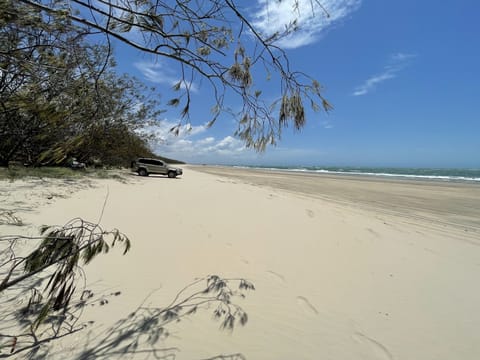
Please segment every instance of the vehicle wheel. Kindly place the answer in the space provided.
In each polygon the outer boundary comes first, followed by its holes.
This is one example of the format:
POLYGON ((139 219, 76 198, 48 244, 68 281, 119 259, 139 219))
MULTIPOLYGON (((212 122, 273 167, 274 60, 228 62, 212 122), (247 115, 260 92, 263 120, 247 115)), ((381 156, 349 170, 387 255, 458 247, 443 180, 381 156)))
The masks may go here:
POLYGON ((172 171, 168 172, 168 177, 171 178, 175 178, 176 177, 176 173, 172 171))
POLYGON ((138 170, 138 174, 141 176, 148 176, 148 171, 147 173, 146 169, 142 169, 144 168, 138 170))

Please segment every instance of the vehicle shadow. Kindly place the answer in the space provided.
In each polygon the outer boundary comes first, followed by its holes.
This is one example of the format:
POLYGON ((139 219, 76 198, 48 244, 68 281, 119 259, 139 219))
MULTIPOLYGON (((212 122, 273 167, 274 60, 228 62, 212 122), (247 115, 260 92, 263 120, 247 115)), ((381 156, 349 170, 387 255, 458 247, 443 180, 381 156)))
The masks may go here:
POLYGON ((181 180, 182 178, 182 176, 178 176, 173 178, 169 178, 167 175, 155 174, 150 174, 147 176, 141 176, 134 172, 131 172, 131 175, 136 177, 141 178, 147 179, 149 178, 160 179, 177 180, 181 180))

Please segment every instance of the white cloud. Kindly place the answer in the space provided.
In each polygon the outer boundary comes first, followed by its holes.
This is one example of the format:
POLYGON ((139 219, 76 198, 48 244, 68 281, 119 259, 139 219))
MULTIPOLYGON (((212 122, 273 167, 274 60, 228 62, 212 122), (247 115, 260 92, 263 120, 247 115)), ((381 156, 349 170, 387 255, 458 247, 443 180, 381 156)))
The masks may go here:
MULTIPOLYGON (((228 136, 217 138, 206 134, 208 128, 204 125, 191 126, 191 131, 189 124, 180 126, 178 136, 176 136, 169 130, 178 124, 169 120, 164 120, 157 125, 149 127, 143 130, 147 133, 155 136, 155 140, 151 143, 153 151, 159 155, 191 163, 226 164, 240 164, 263 165, 297 164, 303 162, 312 164, 326 157, 324 153, 316 149, 304 149, 280 147, 271 147, 264 153, 258 153, 245 147, 244 142, 232 136, 228 136)), ((328 123, 323 126, 329 127, 328 123)))
POLYGON ((384 67, 382 72, 375 75, 366 80, 364 83, 356 88, 353 93, 354 96, 361 96, 366 94, 375 88, 379 84, 391 79, 395 78, 399 72, 409 65, 411 59, 413 59, 416 55, 412 54, 400 53, 391 54, 388 64, 384 67))
POLYGON ((238 154, 243 153, 247 150, 243 142, 231 136, 227 136, 219 141, 204 149, 203 150, 208 153, 215 153, 223 155, 231 155, 233 156, 238 154))
POLYGON ((361 0, 281 0, 257 0, 257 11, 254 16, 252 23, 261 33, 267 36, 284 31, 286 26, 295 21, 299 29, 279 41, 278 45, 284 48, 295 48, 313 43, 319 38, 320 34, 333 25, 339 22, 357 9, 361 5, 361 0))
POLYGON ((198 141, 198 145, 203 146, 210 145, 214 143, 215 142, 215 138, 213 137, 209 137, 202 139, 198 141))
POLYGON ((212 136, 200 137, 207 129, 206 124, 202 125, 192 126, 188 124, 179 126, 178 136, 170 130, 179 124, 168 120, 163 120, 159 125, 146 128, 143 131, 155 137, 151 144, 154 151, 160 155, 189 162, 215 162, 221 159, 224 161, 233 160, 242 156, 246 156, 253 151, 246 149, 243 142, 231 136, 227 136, 221 139, 217 139, 212 136))
POLYGON ((198 92, 198 88, 194 83, 183 80, 178 77, 171 69, 167 67, 161 62, 145 62, 143 61, 134 63, 134 65, 142 74, 148 81, 155 83, 161 84, 168 85, 172 87, 180 81, 181 81, 181 88, 184 89, 188 88, 192 92, 198 92))

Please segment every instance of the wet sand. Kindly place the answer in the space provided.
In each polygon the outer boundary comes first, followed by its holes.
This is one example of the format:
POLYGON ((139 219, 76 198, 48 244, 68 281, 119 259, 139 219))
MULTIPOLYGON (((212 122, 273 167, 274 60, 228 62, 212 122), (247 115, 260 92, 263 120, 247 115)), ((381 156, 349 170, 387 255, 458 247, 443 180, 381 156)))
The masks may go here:
POLYGON ((195 166, 194 170, 216 175, 227 177, 251 184, 279 189, 312 198, 316 198, 376 211, 380 210, 387 213, 410 219, 422 220, 438 226, 447 225, 480 234, 480 184, 467 182, 438 181, 366 176, 317 174, 304 173, 214 166, 195 166))

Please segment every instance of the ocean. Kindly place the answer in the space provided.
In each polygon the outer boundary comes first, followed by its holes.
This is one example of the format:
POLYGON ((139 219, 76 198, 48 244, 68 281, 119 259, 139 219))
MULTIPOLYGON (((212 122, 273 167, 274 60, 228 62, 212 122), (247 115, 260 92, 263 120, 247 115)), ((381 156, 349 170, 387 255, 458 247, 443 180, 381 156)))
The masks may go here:
POLYGON ((236 165, 233 167, 244 168, 253 168, 271 170, 301 172, 335 174, 343 174, 388 177, 418 179, 445 181, 453 181, 480 182, 480 169, 459 169, 437 168, 403 168, 381 167, 344 167, 322 166, 264 166, 236 165))

